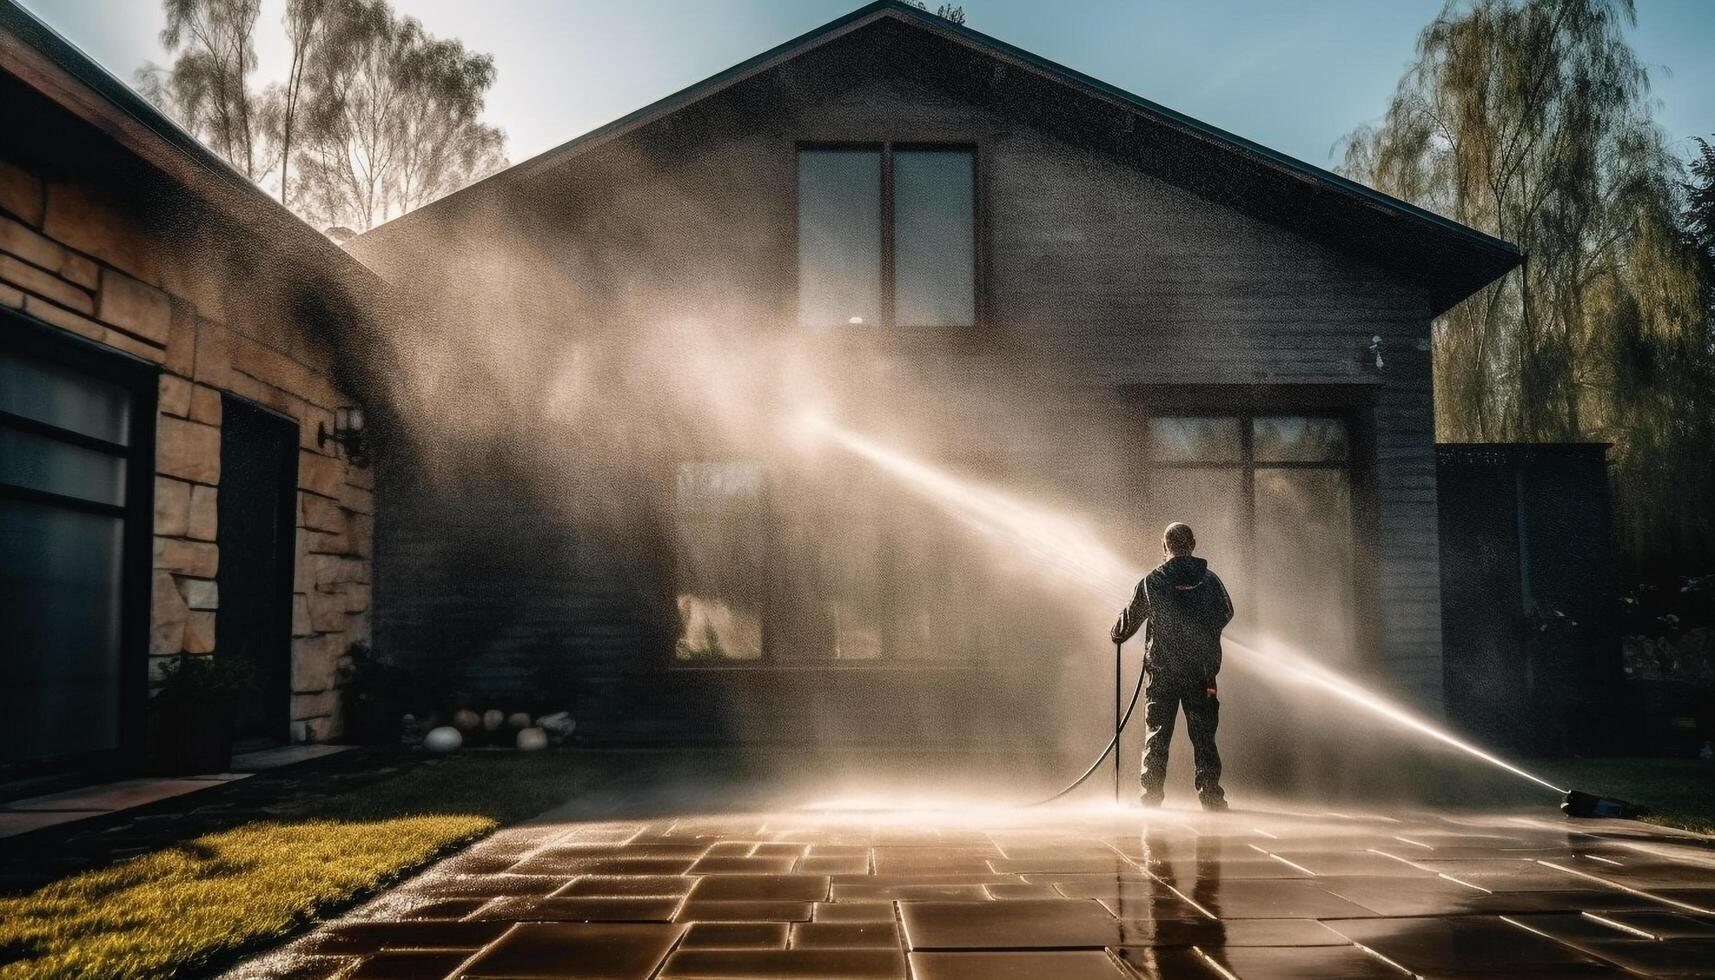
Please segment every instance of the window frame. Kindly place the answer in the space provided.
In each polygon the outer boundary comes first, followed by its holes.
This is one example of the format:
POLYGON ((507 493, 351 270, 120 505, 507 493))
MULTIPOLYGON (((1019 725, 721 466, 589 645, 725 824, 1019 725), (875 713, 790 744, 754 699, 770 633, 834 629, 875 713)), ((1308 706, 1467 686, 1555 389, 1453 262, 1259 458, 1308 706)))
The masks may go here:
POLYGON ((1251 449, 1253 435, 1250 419, 1280 416, 1329 417, 1343 420, 1347 428, 1347 457, 1343 463, 1263 463, 1263 468, 1345 468, 1350 480, 1352 499, 1351 540, 1353 609, 1351 648, 1359 661, 1384 657, 1380 585, 1379 490, 1377 484, 1377 425, 1375 415, 1377 391, 1373 386, 1343 385, 1245 385, 1158 384, 1121 386, 1120 391, 1130 405, 1140 436, 1140 448, 1127 457, 1127 479, 1132 485, 1148 488, 1152 463, 1147 448, 1147 420, 1156 417, 1235 417, 1244 420, 1240 463, 1168 464, 1217 468, 1243 466, 1242 485, 1245 526, 1244 554, 1248 563, 1254 555, 1255 525, 1255 466, 1251 449))
POLYGON ((22 356, 54 363, 124 388, 132 396, 128 443, 121 445, 8 413, 0 424, 126 459, 125 504, 113 505, 47 491, 0 484, 0 496, 121 518, 124 522, 122 537, 119 658, 118 743, 114 749, 51 758, 0 769, 0 800, 138 771, 145 757, 145 722, 148 693, 149 636, 152 616, 155 456, 160 366, 71 334, 28 315, 0 309, 0 318, 10 333, 10 350, 22 356))
POLYGON ((874 140, 798 140, 792 144, 789 217, 791 269, 791 318, 796 328, 844 335, 925 336, 968 333, 984 329, 989 322, 987 233, 986 178, 982 147, 976 140, 882 139, 874 140), (807 151, 875 151, 880 153, 880 291, 880 324, 853 326, 842 324, 810 326, 803 323, 800 304, 803 284, 799 232, 801 222, 799 164, 801 154, 807 151), (914 325, 897 323, 897 281, 895 211, 895 153, 904 151, 948 151, 969 153, 971 161, 973 323, 965 325, 914 325))

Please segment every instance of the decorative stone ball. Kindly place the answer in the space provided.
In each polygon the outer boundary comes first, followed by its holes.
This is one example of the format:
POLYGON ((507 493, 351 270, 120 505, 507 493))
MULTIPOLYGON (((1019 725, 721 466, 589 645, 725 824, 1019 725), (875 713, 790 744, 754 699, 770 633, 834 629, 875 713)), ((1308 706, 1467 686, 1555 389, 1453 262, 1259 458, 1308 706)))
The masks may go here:
POLYGON ((507 724, 514 729, 522 729, 531 727, 531 716, 525 712, 514 712, 507 717, 507 724))
POLYGON ((543 716, 537 720, 537 725, 557 737, 567 737, 575 730, 576 723, 569 713, 562 711, 543 716))
POLYGON ((483 719, 475 712, 468 709, 460 709, 453 714, 453 724, 461 731, 473 731, 481 725, 483 719))
POLYGON ((516 745, 519 750, 528 751, 540 750, 546 748, 548 741, 546 732, 538 727, 525 727, 518 732, 516 738, 516 745))
POLYGON ((463 743, 463 737, 458 729, 450 726, 442 726, 430 730, 425 737, 424 744, 431 751, 442 753, 452 752, 460 748, 463 743))
POLYGON ((482 724, 485 730, 492 732, 499 729, 505 721, 505 713, 498 709, 489 709, 482 715, 482 724))

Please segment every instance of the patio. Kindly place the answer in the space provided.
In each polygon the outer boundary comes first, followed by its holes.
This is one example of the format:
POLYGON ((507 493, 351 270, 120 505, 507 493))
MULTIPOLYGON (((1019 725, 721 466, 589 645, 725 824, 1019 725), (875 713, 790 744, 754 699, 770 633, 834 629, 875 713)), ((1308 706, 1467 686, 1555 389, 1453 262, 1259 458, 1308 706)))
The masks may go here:
POLYGON ((1715 958, 1715 840, 1622 821, 1569 823, 1550 812, 1472 815, 1443 812, 1366 813, 1286 807, 1211 814, 1171 808, 1153 813, 1109 807, 866 809, 844 800, 827 806, 670 766, 618 780, 538 819, 501 832, 282 949, 234 969, 230 977, 742 977, 953 978, 1293 977, 1705 975, 1715 958))

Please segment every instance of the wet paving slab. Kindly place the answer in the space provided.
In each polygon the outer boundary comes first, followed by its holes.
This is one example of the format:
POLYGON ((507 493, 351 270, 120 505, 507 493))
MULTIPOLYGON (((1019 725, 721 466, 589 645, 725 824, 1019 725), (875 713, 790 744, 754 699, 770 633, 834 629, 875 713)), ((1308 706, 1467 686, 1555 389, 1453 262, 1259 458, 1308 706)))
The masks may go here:
POLYGON ((787 808, 728 813, 656 813, 633 819, 569 810, 502 832, 280 950, 234 969, 230 977, 623 978, 674 980, 809 977, 897 980, 988 978, 1258 978, 1715 976, 1715 841, 1627 821, 1569 822, 1549 814, 1476 816, 1415 812, 1377 814, 1076 808, 924 810, 833 810, 787 808))

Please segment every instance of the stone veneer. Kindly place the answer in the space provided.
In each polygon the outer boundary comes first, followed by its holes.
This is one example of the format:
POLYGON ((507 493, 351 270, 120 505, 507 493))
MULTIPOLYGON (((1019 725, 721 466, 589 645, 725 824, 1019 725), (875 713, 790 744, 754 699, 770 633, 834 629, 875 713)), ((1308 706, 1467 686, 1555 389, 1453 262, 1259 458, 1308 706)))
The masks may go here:
POLYGON ((222 392, 230 392, 291 416, 300 426, 293 618, 291 735, 294 741, 318 741, 338 732, 336 673, 352 641, 370 641, 372 474, 317 446, 318 423, 332 427, 334 407, 356 403, 334 385, 330 350, 293 311, 275 277, 255 276, 260 246, 226 234, 215 219, 198 247, 184 247, 100 188, 42 177, 0 157, 0 305, 160 365, 150 654, 152 669, 176 653, 205 655, 217 652, 218 509, 222 392))

